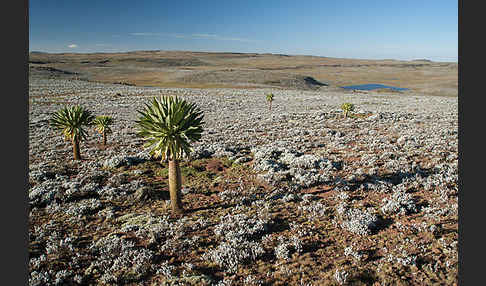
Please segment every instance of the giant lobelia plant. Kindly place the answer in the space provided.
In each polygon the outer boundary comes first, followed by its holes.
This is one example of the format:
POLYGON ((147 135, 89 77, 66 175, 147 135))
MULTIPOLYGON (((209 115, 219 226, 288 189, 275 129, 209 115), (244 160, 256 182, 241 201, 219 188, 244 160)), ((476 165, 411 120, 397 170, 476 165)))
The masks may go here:
POLYGON ((142 111, 138 111, 140 117, 136 122, 139 128, 138 135, 145 138, 147 146, 151 148, 151 154, 157 156, 162 156, 161 162, 168 160, 169 164, 169 189, 171 204, 171 208, 174 214, 179 214, 183 213, 183 207, 182 203, 180 161, 184 155, 188 156, 192 150, 189 144, 200 140, 203 129, 203 113, 194 103, 190 103, 178 97, 162 96, 159 100, 154 97, 151 104, 147 103, 142 111))
POLYGON ((269 104, 269 109, 271 112, 272 104, 274 96, 272 93, 270 93, 266 95, 266 99, 269 104))
POLYGON ((103 145, 106 146, 107 140, 107 134, 112 133, 112 129, 110 127, 113 123, 113 118, 110 116, 101 115, 96 117, 93 122, 96 126, 96 130, 102 135, 103 139, 103 145))
POLYGON ((348 102, 341 104, 341 108, 343 111, 344 118, 347 118, 349 112, 354 111, 354 105, 351 103, 346 103, 348 102))
POLYGON ((91 125, 94 117, 91 112, 83 107, 76 105, 77 106, 65 107, 52 114, 50 119, 50 123, 53 128, 57 130, 61 130, 66 140, 71 140, 73 147, 73 153, 75 161, 81 159, 79 144, 81 140, 87 140, 87 131, 82 127, 91 125))

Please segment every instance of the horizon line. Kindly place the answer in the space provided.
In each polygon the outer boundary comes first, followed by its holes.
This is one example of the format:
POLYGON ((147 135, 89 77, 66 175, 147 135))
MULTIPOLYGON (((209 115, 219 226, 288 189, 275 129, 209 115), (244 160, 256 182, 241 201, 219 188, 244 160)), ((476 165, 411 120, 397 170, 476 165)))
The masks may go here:
POLYGON ((37 50, 30 51, 29 48, 29 54, 34 53, 57 54, 118 54, 140 52, 180 52, 203 53, 215 53, 238 54, 251 54, 272 55, 295 56, 317 57, 322 58, 345 59, 363 60, 380 61, 392 60, 390 61, 426 61, 442 63, 458 63, 458 59, 450 61, 440 61, 432 60, 425 58, 420 58, 407 60, 401 59, 388 58, 378 59, 361 58, 345 57, 339 57, 323 56, 307 54, 295 54, 277 53, 267 52, 263 53, 259 52, 245 52, 223 51, 225 52, 217 51, 203 51, 181 50, 164 50, 160 49, 150 50, 130 50, 126 51, 106 52, 76 52, 72 51, 62 52, 49 52, 37 50))

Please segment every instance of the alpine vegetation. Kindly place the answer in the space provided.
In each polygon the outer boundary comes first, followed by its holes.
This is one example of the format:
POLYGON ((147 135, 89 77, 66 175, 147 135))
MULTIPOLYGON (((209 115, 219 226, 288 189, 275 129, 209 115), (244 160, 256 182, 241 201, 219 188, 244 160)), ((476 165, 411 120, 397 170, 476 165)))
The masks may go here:
MULTIPOLYGON (((54 78, 32 78, 29 73, 29 98, 37 102, 29 107, 29 180, 27 189, 29 204, 29 285, 248 285, 395 285, 407 280, 413 285, 458 284, 458 208, 457 97, 363 93, 362 96, 326 87, 305 91, 267 88, 168 88, 133 86, 54 78), (70 131, 52 131, 50 115, 65 106, 83 105, 96 115, 111 115, 114 119, 106 136, 110 148, 102 148, 101 135, 90 125, 78 125, 87 132, 81 147, 84 160, 65 160, 73 155, 70 131), (204 114, 204 124, 188 114, 171 116, 183 107, 174 103, 176 96, 196 104, 204 114), (344 121, 340 106, 344 101, 360 106, 359 116, 344 121), (282 102, 278 113, 267 116, 260 111, 271 112, 264 96, 271 92, 282 102), (176 195, 179 188, 186 211, 183 215, 173 215, 172 205, 178 198, 168 191, 175 186, 176 195), (169 174, 169 159, 180 159, 180 170, 169 174), (173 103, 165 105, 161 95, 172 96, 173 103), (71 141, 64 142, 61 132, 71 141)), ((44 68, 50 64, 33 64, 44 68)))
POLYGON ((301 239, 298 235, 294 234, 294 235, 289 238, 288 238, 284 236, 280 236, 277 238, 278 244, 274 249, 274 253, 277 259, 282 260, 287 260, 290 258, 291 250, 295 253, 302 253, 303 249, 303 244, 301 239))
POLYGON ((151 104, 146 103, 144 110, 138 111, 141 117, 136 122, 139 128, 138 135, 145 138, 147 146, 151 148, 151 154, 162 157, 161 162, 167 159, 169 162, 169 188, 172 212, 178 214, 183 213, 182 197, 181 190, 181 173, 179 163, 185 154, 187 157, 191 151, 190 142, 200 141, 203 130, 203 112, 199 109, 195 103, 190 103, 178 97, 166 96, 162 96, 159 101, 155 96, 151 104))
POLYGON ((100 280, 105 283, 114 283, 121 284, 137 280, 144 276, 151 268, 154 257, 154 252, 148 249, 137 247, 133 242, 122 239, 114 235, 105 237, 93 243, 90 247, 92 253, 98 255, 99 259, 93 262, 86 270, 87 273, 96 272, 102 273, 100 280))
POLYGON ((107 116, 101 115, 103 116, 97 116, 94 120, 93 122, 96 126, 96 130, 102 135, 103 141, 103 145, 106 145, 107 141, 107 134, 112 133, 112 129, 110 127, 113 123, 113 119, 111 116, 107 116))
POLYGON ((269 109, 271 112, 272 107, 272 103, 274 99, 273 100, 274 96, 273 93, 270 93, 266 95, 266 101, 267 101, 269 105, 269 109))
POLYGON ((330 181, 330 177, 325 173, 335 168, 332 161, 313 155, 305 154, 286 148, 282 148, 269 144, 252 148, 251 150, 254 154, 254 162, 253 167, 255 171, 267 173, 260 173, 259 177, 270 184, 275 185, 283 184, 290 185, 292 188, 299 189, 313 186, 330 181))
POLYGON ((353 111, 354 109, 354 104, 350 103, 346 102, 348 103, 343 103, 341 106, 342 111, 343 109, 343 114, 344 118, 347 118, 349 112, 353 111))
POLYGON ((418 210, 415 202, 411 194, 405 192, 401 190, 397 190, 388 198, 383 199, 383 205, 380 210, 385 214, 393 214, 398 213, 403 215, 406 214, 416 213, 418 210))
POLYGON ((363 210, 356 208, 350 208, 344 207, 344 209, 338 209, 342 220, 341 227, 353 233, 360 235, 369 235, 378 228, 379 218, 368 210, 363 210))
POLYGON ((87 140, 87 131, 82 127, 86 126, 91 125, 94 118, 90 111, 81 106, 77 105, 75 106, 65 107, 58 111, 52 114, 50 121, 51 126, 55 129, 61 131, 64 136, 66 140, 71 140, 73 149, 74 160, 81 160, 79 144, 81 140, 87 140))
POLYGON ((203 256, 231 272, 236 272, 242 263, 253 261, 265 252, 260 238, 267 232, 272 220, 266 211, 260 213, 254 218, 243 213, 233 215, 229 214, 221 218, 221 222, 214 228, 214 233, 222 240, 219 245, 215 248, 206 252, 203 256))
POLYGON ((318 219, 325 216, 326 213, 328 209, 322 202, 318 201, 312 201, 305 204, 301 204, 298 208, 298 210, 304 213, 310 219, 308 220, 318 219))
POLYGON ((341 270, 336 269, 335 275, 334 276, 336 280, 339 285, 343 285, 347 282, 349 274, 347 271, 343 270, 339 271, 341 270))

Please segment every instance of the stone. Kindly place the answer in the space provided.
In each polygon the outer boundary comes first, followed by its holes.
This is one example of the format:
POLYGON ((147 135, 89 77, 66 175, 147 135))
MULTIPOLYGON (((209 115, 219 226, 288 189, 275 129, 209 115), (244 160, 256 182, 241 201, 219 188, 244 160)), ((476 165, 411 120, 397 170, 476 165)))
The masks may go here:
POLYGON ((151 198, 150 193, 150 189, 146 187, 142 187, 138 189, 137 189, 133 195, 133 198, 138 201, 145 201, 150 199, 151 198))
POLYGON ((250 157, 239 157, 241 158, 237 158, 233 163, 234 165, 241 164, 248 162, 252 160, 250 157))

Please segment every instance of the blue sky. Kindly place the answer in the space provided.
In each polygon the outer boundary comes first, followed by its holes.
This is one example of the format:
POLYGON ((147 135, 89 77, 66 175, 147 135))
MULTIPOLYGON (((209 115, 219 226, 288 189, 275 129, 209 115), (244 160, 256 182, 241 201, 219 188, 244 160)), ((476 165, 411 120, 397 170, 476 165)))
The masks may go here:
POLYGON ((257 0, 239 1, 228 0, 174 1, 120 1, 29 0, 29 51, 60 52, 110 52, 144 50, 172 50, 230 52, 280 53, 296 55, 311 55, 344 58, 413 60, 425 58, 436 61, 457 61, 458 46, 458 2, 448 0, 342 0, 328 1, 324 0, 290 1, 257 0))

